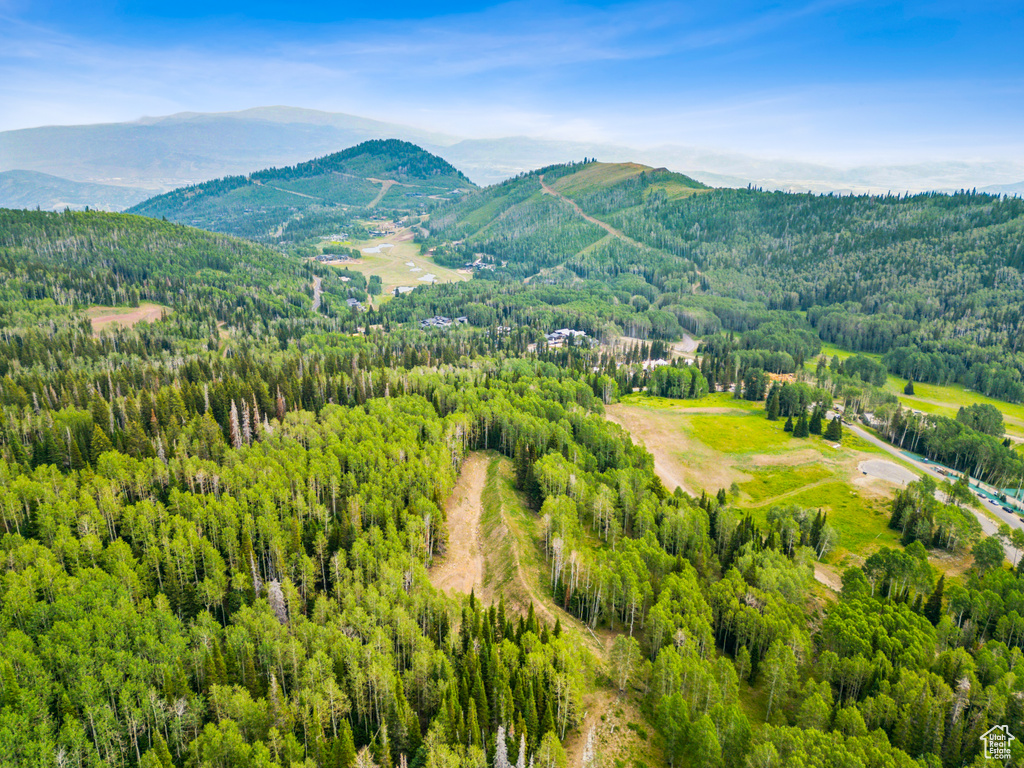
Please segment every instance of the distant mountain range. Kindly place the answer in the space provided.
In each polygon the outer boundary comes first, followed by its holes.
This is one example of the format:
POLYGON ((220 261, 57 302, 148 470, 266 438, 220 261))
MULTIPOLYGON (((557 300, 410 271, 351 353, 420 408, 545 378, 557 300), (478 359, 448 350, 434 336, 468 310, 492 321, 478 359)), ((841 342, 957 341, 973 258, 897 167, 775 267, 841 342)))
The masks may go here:
POLYGON ((230 176, 177 189, 146 200, 130 208, 128 212, 177 222, 210 230, 263 239, 269 237, 284 238, 286 229, 300 223, 304 235, 322 225, 327 231, 349 224, 348 208, 371 209, 379 206, 387 210, 425 211, 478 188, 449 162, 411 143, 395 139, 373 139, 342 151, 291 166, 261 170, 251 174, 230 176))
POLYGON ((35 171, 13 170, 0 172, 0 208, 39 208, 45 210, 81 209, 87 207, 107 211, 120 211, 154 194, 157 190, 74 181, 35 171))
MULTIPOLYGON (((161 191, 233 175, 248 174, 259 168, 288 166, 352 146, 368 139, 395 138, 411 141, 451 163, 479 185, 490 184, 542 166, 594 157, 607 162, 633 161, 683 172, 710 185, 838 193, 893 192, 974 188, 1014 194, 1024 187, 1024 162, 946 162, 865 166, 847 169, 783 159, 770 160, 672 145, 643 149, 610 144, 556 141, 525 137, 466 139, 350 115, 287 107, 265 107, 227 113, 184 113, 123 123, 76 126, 55 126, 0 132, 0 171, 35 171, 68 181, 161 191)), ((16 196, 24 207, 49 207, 53 183, 20 176, 16 196)), ((99 189, 92 192, 93 206, 108 206, 99 189)))

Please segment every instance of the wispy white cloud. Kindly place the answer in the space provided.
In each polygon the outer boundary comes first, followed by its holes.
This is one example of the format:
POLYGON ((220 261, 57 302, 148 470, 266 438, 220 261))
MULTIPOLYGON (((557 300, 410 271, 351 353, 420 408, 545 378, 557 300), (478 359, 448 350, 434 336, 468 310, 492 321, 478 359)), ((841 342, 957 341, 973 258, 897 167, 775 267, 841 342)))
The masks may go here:
POLYGON ((665 143, 688 144, 774 156, 796 153, 813 159, 854 162, 877 158, 940 156, 1021 156, 1024 142, 1016 128, 1024 114, 1018 69, 984 77, 970 72, 957 79, 921 75, 929 68, 879 73, 864 61, 826 57, 816 66, 780 65, 788 53, 787 36, 810 21, 847 10, 853 0, 819 0, 731 14, 715 5, 641 0, 599 9, 572 4, 515 2, 466 14, 421 20, 389 20, 342 25, 241 25, 116 41, 81 36, 24 21, 12 0, 0 0, 0 130, 44 124, 124 120, 179 111, 224 111, 268 104, 285 104, 360 114, 465 136, 529 135, 646 145, 665 143))

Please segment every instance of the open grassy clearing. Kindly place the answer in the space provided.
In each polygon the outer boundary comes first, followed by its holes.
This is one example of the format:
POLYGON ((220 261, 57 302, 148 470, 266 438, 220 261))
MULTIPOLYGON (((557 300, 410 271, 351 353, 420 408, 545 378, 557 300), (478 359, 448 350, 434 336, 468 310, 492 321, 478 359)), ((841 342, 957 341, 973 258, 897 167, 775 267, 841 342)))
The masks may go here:
POLYGON ((858 467, 861 461, 883 455, 879 449, 847 433, 838 449, 816 436, 798 440, 783 431, 783 421, 768 422, 761 404, 735 400, 722 392, 696 400, 675 401, 632 394, 608 409, 609 418, 625 427, 655 455, 663 465, 669 466, 691 493, 716 492, 720 488, 731 489, 731 501, 763 522, 771 507, 792 505, 825 510, 842 537, 836 549, 827 559, 838 564, 849 556, 864 557, 882 544, 895 544, 897 537, 887 526, 889 501, 898 486, 893 482, 862 474, 858 467))
POLYGON ((155 322, 161 319, 165 313, 171 313, 170 308, 153 303, 140 303, 138 307, 127 307, 93 306, 85 310, 85 314, 90 320, 95 334, 115 324, 125 328, 129 328, 140 322, 155 322))
MULTIPOLYGON (((422 278, 433 274, 433 282, 441 283, 468 280, 471 276, 470 272, 448 269, 437 264, 428 256, 421 255, 419 244, 413 243, 413 231, 407 228, 390 235, 363 240, 352 240, 342 245, 362 251, 361 259, 337 264, 342 267, 361 272, 367 276, 378 275, 384 284, 382 297, 372 297, 375 302, 392 297, 395 288, 400 286, 415 287, 431 284, 422 278), (393 246, 386 249, 385 245, 393 246)), ((322 247, 334 244, 324 243, 322 247)))

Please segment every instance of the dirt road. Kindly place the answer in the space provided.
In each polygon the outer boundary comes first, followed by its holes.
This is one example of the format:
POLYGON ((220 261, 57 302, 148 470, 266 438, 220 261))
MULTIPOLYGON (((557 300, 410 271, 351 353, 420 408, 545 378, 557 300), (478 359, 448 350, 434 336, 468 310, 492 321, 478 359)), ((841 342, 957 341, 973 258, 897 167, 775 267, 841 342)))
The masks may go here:
POLYGON ((263 184, 262 182, 254 180, 253 184, 257 186, 263 186, 269 189, 296 196, 312 200, 324 200, 322 198, 307 194, 267 184, 263 184))
POLYGON ((484 570, 484 557, 481 545, 481 536, 480 520, 482 509, 481 495, 486 481, 488 456, 482 453, 468 455, 463 464, 458 481, 446 505, 448 540, 447 552, 442 563, 433 567, 430 572, 430 579, 434 586, 443 591, 454 591, 468 594, 473 588, 479 592, 483 588, 484 570))
POLYGON ((672 343, 671 347, 673 351, 685 357, 693 357, 698 347, 699 342, 691 336, 684 332, 681 341, 672 343))

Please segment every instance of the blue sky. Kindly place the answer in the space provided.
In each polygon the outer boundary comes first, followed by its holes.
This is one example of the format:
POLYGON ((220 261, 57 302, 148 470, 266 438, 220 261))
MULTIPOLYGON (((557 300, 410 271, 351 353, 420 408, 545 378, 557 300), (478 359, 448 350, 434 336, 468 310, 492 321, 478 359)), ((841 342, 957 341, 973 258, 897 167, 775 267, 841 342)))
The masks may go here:
POLYGON ((948 159, 1021 160, 1024 155, 1024 19, 1020 1, 844 2, 840 0, 763 3, 736 0, 689 2, 568 3, 556 2, 360 3, 198 2, 0 0, 0 129, 126 120, 181 111, 223 111, 281 104, 357 114, 464 136, 532 135, 646 146, 674 144, 841 164, 948 159))

